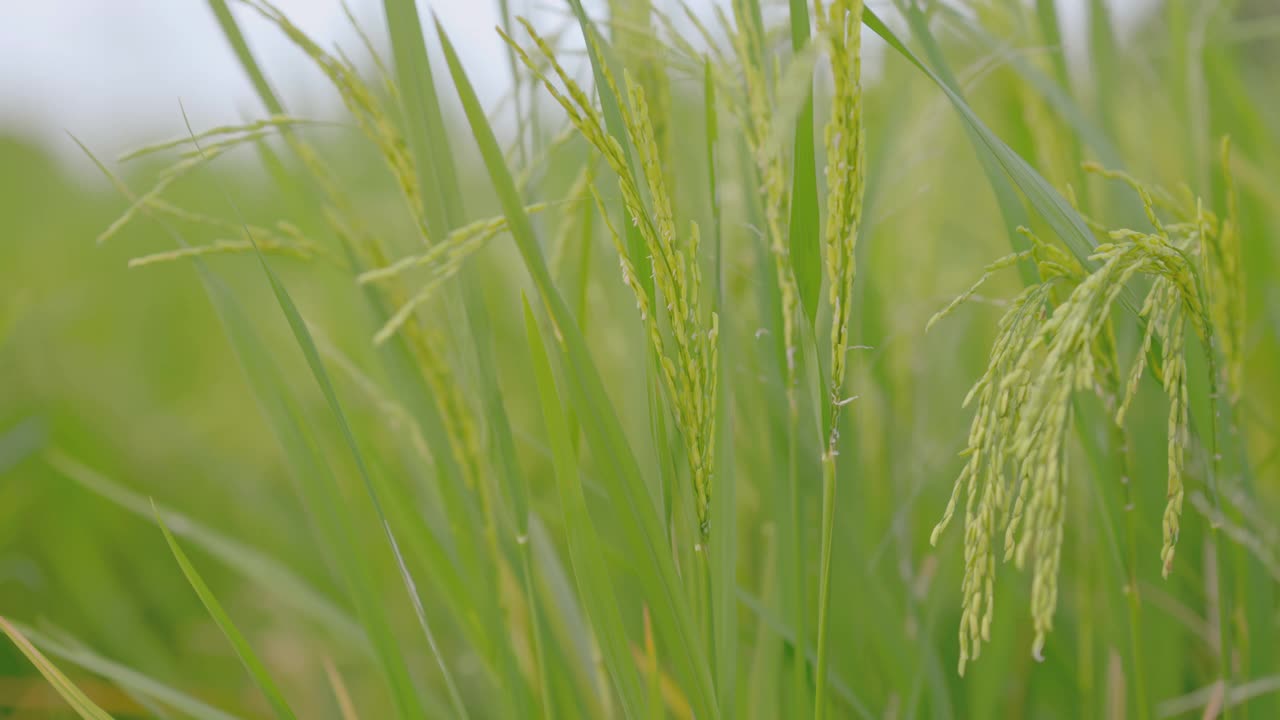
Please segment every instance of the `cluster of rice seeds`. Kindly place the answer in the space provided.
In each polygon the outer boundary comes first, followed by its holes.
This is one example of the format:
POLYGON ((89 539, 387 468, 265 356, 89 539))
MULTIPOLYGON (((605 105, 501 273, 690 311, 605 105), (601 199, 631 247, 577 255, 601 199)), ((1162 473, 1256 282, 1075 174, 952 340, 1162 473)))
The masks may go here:
POLYGON ((1056 611, 1068 472, 1065 442, 1072 415, 1071 397, 1076 391, 1118 392, 1110 316, 1114 304, 1135 277, 1148 276, 1153 281, 1139 314, 1146 328, 1116 411, 1115 421, 1122 425, 1146 366, 1150 363, 1169 399, 1167 503, 1163 515, 1162 571, 1169 574, 1178 538, 1184 494, 1185 448, 1190 440, 1185 331, 1189 324, 1206 343, 1212 343, 1216 324, 1240 310, 1237 303, 1209 296, 1197 278, 1198 269, 1222 283, 1238 282, 1238 259, 1226 260, 1234 222, 1220 222, 1197 200, 1175 200, 1169 193, 1149 189, 1127 175, 1088 165, 1085 169, 1127 182, 1138 193, 1154 232, 1115 229, 1090 258, 1100 266, 1087 275, 1076 261, 1023 229, 1033 242, 1033 249, 996 260, 976 284, 932 319, 930 325, 972 295, 991 273, 1029 256, 1036 260, 1043 281, 1020 294, 1002 317, 986 370, 964 402, 978 401, 965 454, 969 457, 931 539, 935 544, 952 518, 962 491, 966 494, 963 611, 960 630, 960 673, 988 639, 993 610, 994 552, 991 542, 999 523, 1004 525, 1004 558, 1023 568, 1032 563, 1033 655, 1040 657, 1056 611), (1157 339, 1163 349, 1157 367, 1149 356, 1157 339), (1157 209, 1172 211, 1175 221, 1163 222, 1157 209), (1072 288, 1063 299, 1054 294, 1063 284, 1072 288))
MULTIPOLYGON (((763 198, 766 238, 775 262, 775 271, 781 299, 782 335, 785 350, 787 395, 793 418, 797 411, 796 385, 797 315, 799 295, 790 260, 786 231, 789 203, 789 197, 783 151, 773 139, 773 107, 769 68, 762 66, 763 59, 770 56, 765 50, 761 29, 755 24, 746 0, 733 0, 734 22, 731 26, 718 6, 722 25, 737 28, 731 34, 736 59, 742 69, 746 101, 746 114, 743 118, 744 136, 755 163, 763 198)), ((779 73, 775 67, 771 76, 776 78, 779 73)))
POLYGON ((819 0, 816 7, 820 30, 828 46, 834 82, 831 114, 825 130, 826 164, 825 170, 828 192, 825 238, 826 268, 829 285, 829 300, 832 308, 830 388, 832 415, 826 455, 834 459, 837 440, 837 416, 845 401, 842 396, 848 350, 849 311, 856 268, 855 249, 862 213, 865 178, 865 135, 862 120, 861 55, 861 24, 863 5, 861 0, 835 0, 827 10, 819 0))
POLYGON ((1042 342, 1039 327, 1043 320, 1043 311, 1053 287, 1051 283, 1042 283, 1028 288, 1013 300, 1000 322, 986 370, 963 401, 966 407, 977 402, 965 453, 968 459, 957 480, 943 516, 932 532, 931 543, 935 544, 952 519, 962 492, 966 493, 965 532, 965 571, 962 587, 959 672, 963 674, 967 662, 979 656, 982 643, 989 639, 994 601, 995 552, 992 543, 999 515, 1001 524, 1008 525, 1012 490, 1007 471, 1008 450, 1005 439, 1013 436, 1018 422, 1018 409, 1025 402, 1029 386, 1005 382, 1024 353, 1042 342))
POLYGON ((523 19, 519 20, 564 87, 564 93, 536 65, 525 50, 504 33, 504 38, 557 102, 563 107, 571 121, 617 176, 624 206, 644 241, 660 303, 665 303, 669 337, 665 334, 619 233, 608 221, 608 214, 600 208, 617 250, 625 284, 632 290, 658 360, 679 431, 682 435, 694 485, 698 521, 704 540, 709 533, 714 453, 718 315, 700 312, 702 285, 699 264, 699 230, 694 223, 683 238, 678 234, 645 89, 628 75, 624 76, 626 95, 622 94, 606 65, 601 68, 608 88, 619 100, 625 128, 639 161, 640 181, 633 175, 620 143, 606 132, 601 116, 582 89, 565 72, 548 43, 523 19), (646 209, 641 192, 647 192, 653 209, 646 209))

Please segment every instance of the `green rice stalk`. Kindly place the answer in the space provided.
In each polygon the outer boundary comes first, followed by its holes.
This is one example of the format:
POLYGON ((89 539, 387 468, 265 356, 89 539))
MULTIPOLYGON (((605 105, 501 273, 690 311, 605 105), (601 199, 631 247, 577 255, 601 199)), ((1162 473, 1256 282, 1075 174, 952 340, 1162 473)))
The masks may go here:
POLYGON ((746 0, 734 0, 732 7, 734 16, 732 40, 737 62, 741 66, 746 97, 745 138, 756 166, 762 195, 766 222, 765 235, 775 262, 775 272, 781 298, 782 340, 784 352, 787 395, 792 416, 798 414, 796 387, 797 378, 796 355, 798 351, 796 322, 799 298, 790 260, 786 231, 789 208, 788 185, 786 181, 785 162, 780 145, 774 141, 772 92, 769 80, 769 69, 764 64, 766 53, 761 29, 753 18, 746 0))
MULTIPOLYGON (((274 25, 313 61, 335 88, 365 135, 374 143, 397 184, 424 243, 431 243, 413 159, 402 136, 379 101, 349 61, 335 57, 323 50, 277 8, 265 0, 242 0, 274 25)), ((480 490, 482 503, 487 507, 486 484, 479 481, 482 453, 474 415, 439 348, 444 346, 434 330, 407 322, 409 314, 424 301, 419 290, 418 299, 397 287, 383 287, 381 292, 391 307, 410 308, 397 322, 396 328, 404 332, 409 349, 428 383, 445 422, 449 442, 468 487, 480 490)), ((342 212, 327 212, 326 218, 338 233, 363 259, 366 267, 384 267, 389 263, 385 246, 378 238, 354 231, 341 217, 352 215, 332 176, 313 149, 295 138, 290 143, 325 189, 326 199, 342 212)), ((391 334, 380 332, 377 337, 385 339, 391 334)))
MULTIPOLYGON (((626 211, 639 232, 652 263, 650 270, 666 320, 667 332, 660 326, 658 308, 653 307, 621 235, 609 220, 597 195, 595 200, 618 252, 624 282, 634 293, 640 314, 656 356, 663 384, 684 443, 693 483, 698 525, 705 541, 710 529, 709 509, 713 483, 718 315, 701 311, 702 285, 699 258, 700 232, 694 223, 683 238, 677 232, 672 201, 645 88, 628 74, 623 76, 630 107, 622 107, 622 118, 631 143, 636 149, 643 191, 631 173, 622 146, 605 130, 602 118, 583 90, 564 71, 550 46, 523 17, 520 21, 566 90, 562 93, 546 74, 542 73, 524 48, 503 33, 508 45, 567 113, 570 120, 616 174, 626 211), (650 212, 643 199, 646 191, 653 207, 650 212)), ((623 97, 606 65, 601 71, 616 97, 623 97)))
POLYGON ((828 49, 834 82, 830 119, 825 126, 826 176, 828 195, 824 242, 831 320, 830 376, 828 382, 826 436, 822 459, 823 495, 815 705, 815 719, 825 717, 827 698, 827 631, 830 594, 830 570, 835 503, 836 459, 839 453, 839 419, 842 408, 853 399, 844 397, 844 386, 849 348, 849 319, 856 268, 855 250, 862 217, 866 171, 865 134, 862 115, 861 54, 862 0, 836 0, 826 9, 820 0, 815 4, 819 27, 828 49))

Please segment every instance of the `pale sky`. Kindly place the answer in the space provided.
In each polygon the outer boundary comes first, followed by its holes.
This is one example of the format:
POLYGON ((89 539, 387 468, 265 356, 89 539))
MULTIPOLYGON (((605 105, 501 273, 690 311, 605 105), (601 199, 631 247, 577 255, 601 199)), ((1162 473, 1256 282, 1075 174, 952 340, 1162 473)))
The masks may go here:
MULTIPOLYGON (((0 0, 0 133, 42 138, 72 163, 78 155, 63 131, 71 131, 106 157, 142 143, 184 133, 177 102, 181 99, 197 128, 260 116, 263 112, 203 0, 0 0)), ((487 106, 496 102, 510 82, 504 49, 492 28, 498 23, 498 0, 418 0, 425 20, 427 7, 436 12, 451 35, 487 106)), ((335 109, 335 99, 316 70, 280 34, 248 9, 233 0, 232 4, 253 48, 296 113, 311 115, 335 109)), ((339 45, 357 59, 364 55, 336 0, 274 0, 281 9, 323 46, 339 45)), ((518 14, 532 15, 540 25, 553 22, 562 14, 558 0, 511 0, 518 14)), ((381 0, 348 0, 363 26, 381 42, 383 23, 381 0)), ((1085 0, 1060 1, 1068 31, 1083 24, 1085 0)), ((1153 0, 1111 0, 1122 22, 1153 0)), ((691 3, 707 19, 712 0, 698 0, 691 3)), ((674 0, 656 0, 659 6, 676 7, 674 0)), ((602 5, 602 0, 587 1, 588 9, 602 5)))

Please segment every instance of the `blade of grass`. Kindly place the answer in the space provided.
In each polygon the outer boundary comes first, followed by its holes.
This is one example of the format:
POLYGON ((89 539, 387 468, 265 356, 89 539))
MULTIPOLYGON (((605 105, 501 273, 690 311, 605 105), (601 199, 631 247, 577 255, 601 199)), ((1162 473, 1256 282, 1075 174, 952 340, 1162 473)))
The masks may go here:
MULTIPOLYGON (((869 6, 865 11, 864 22, 892 48, 928 77, 941 89, 968 127, 972 129, 975 147, 980 155, 993 158, 1031 205, 1085 267, 1091 270, 1097 267, 1097 262, 1089 259, 1096 243, 1085 221, 1055 189, 1031 166, 988 128, 961 95, 953 80, 949 80, 919 59, 869 6)), ((921 38, 931 37, 922 13, 913 6, 914 10, 907 13, 913 29, 921 38)), ((1121 299, 1136 313, 1138 306, 1127 292, 1121 299)))
POLYGON ((111 716, 95 704, 50 661, 40 651, 22 632, 5 618, 0 615, 0 631, 6 635, 58 693, 75 711, 83 720, 111 720, 111 716))
POLYGON ((582 426, 597 458, 613 464, 612 487, 625 511, 619 514, 620 528, 629 545, 658 631, 678 671, 677 676, 691 685, 690 700, 699 718, 719 718, 709 668, 690 611, 670 555, 670 549, 655 506, 587 348, 585 339, 555 286, 500 147, 449 38, 437 20, 436 25, 453 80, 481 154, 508 221, 510 231, 541 298, 560 332, 570 371, 570 390, 579 409, 582 426))
MULTIPOLYGON (((399 393, 422 429, 435 462, 438 474, 437 488, 446 507, 446 513, 451 529, 450 537, 461 567, 481 567, 479 556, 474 546, 475 508, 458 488, 459 469, 450 447, 439 409, 431 397, 422 373, 415 365, 405 339, 398 334, 389 342, 379 345, 379 356, 399 393)), ((276 114, 284 112, 283 105, 265 80, 265 74, 248 47, 234 17, 226 8, 224 0, 209 0, 225 36, 246 73, 252 79, 263 103, 276 114)), ((267 147, 260 143, 267 164, 280 187, 287 189, 291 200, 305 212, 319 213, 326 209, 298 201, 300 183, 291 182, 267 147)), ((496 616, 496 610, 487 610, 495 593, 491 592, 492 582, 487 574, 472 572, 467 579, 472 605, 486 609, 485 615, 496 616)), ((364 286, 363 291, 375 327, 381 327, 390 315, 385 302, 372 287, 364 286)), ((364 270, 349 238, 344 237, 343 246, 347 259, 358 272, 364 270)), ((300 156, 309 149, 295 141, 289 144, 300 156)), ((452 595, 458 595, 461 588, 446 584, 452 595)), ((318 178, 322 186, 329 187, 331 178, 318 178)), ((489 646, 472 635, 480 648, 489 646)), ((411 538, 424 532, 419 526, 411 538)), ((286 139, 294 140, 286 130, 286 139)), ((477 627, 473 622, 468 627, 477 627)))
POLYGON ((234 716, 208 705, 139 672, 107 659, 84 647, 74 647, 55 640, 40 632, 16 622, 10 622, 13 626, 44 652, 109 680, 124 689, 178 711, 185 716, 199 720, 238 720, 234 716))
POLYGON ((535 577, 537 587, 547 607, 558 609, 555 613, 548 613, 546 617, 550 632, 555 641, 547 649, 553 654, 558 654, 562 662, 557 664, 553 679, 562 685, 572 687, 576 692, 560 694, 576 701, 572 704, 562 702, 557 706, 565 716, 608 717, 609 689, 606 684, 597 682, 597 676, 592 670, 592 637, 578 597, 573 593, 571 573, 558 559, 556 546, 546 525, 535 512, 530 523, 530 545, 538 562, 536 566, 539 571, 535 577))
POLYGON ((296 717, 264 664, 254 651, 188 558, 166 525, 159 508, 152 502, 153 517, 163 533, 165 540, 188 582, 231 645, 253 680, 268 701, 277 717, 289 719, 296 717))
POLYGON ((51 449, 45 452, 44 460, 58 472, 95 494, 141 517, 151 517, 153 505, 164 523, 174 534, 185 538, 248 579, 286 601, 300 612, 311 617, 351 645, 367 649, 368 642, 360 628, 345 609, 337 606, 323 593, 309 584, 284 564, 248 545, 201 524, 187 516, 155 503, 95 471, 57 449, 51 449))
MULTIPOLYGON (((402 101, 410 150, 417 161, 416 169, 421 189, 420 193, 428 223, 436 226, 428 228, 437 239, 443 239, 448 229, 440 224, 446 222, 452 209, 461 207, 462 200, 452 179, 455 174, 451 157, 446 146, 431 146, 430 128, 443 125, 422 31, 422 26, 415 0, 384 0, 383 5, 392 46, 395 70, 402 101)), ((456 226, 457 222, 450 222, 447 226, 456 226)))
MULTIPOLYGON (((274 296, 337 423, 386 538, 389 547, 396 561, 401 577, 418 621, 443 677, 454 710, 460 717, 467 718, 468 714, 447 664, 439 650, 414 582, 385 513, 364 459, 309 330, 283 283, 272 269, 247 224, 243 228, 246 235, 254 245, 259 264, 267 278, 274 296)), ((184 121, 198 151, 203 152, 184 110, 184 121)), ((224 193, 224 197, 237 216, 241 215, 231 196, 224 193)))
POLYGON ((541 403, 543 417, 552 451, 557 486, 561 502, 571 562, 579 591, 609 668, 610 675, 619 694, 627 717, 637 720, 646 717, 644 687, 631 656, 630 647, 601 547, 601 542, 590 515, 576 465, 576 458, 569 440, 567 424, 548 355, 531 308, 524 300, 524 316, 532 366, 541 403))
POLYGON ((271 115, 285 115, 284 108, 261 69, 257 64, 239 26, 225 0, 207 0, 208 4, 231 47, 259 97, 271 115))
MULTIPOLYGON (((762 621, 762 625, 774 633, 788 645, 792 646, 800 662, 812 668, 816 667, 816 652, 808 643, 798 642, 793 628, 788 625, 784 619, 771 612, 763 601, 744 588, 738 586, 735 591, 737 601, 762 621)), ((836 696, 844 701, 857 717, 867 720, 872 720, 875 716, 847 682, 830 670, 829 681, 836 696)))
MULTIPOLYGON (((344 501, 329 463, 318 453, 295 400, 287 392, 283 375, 230 288, 208 269, 202 259, 194 258, 193 263, 229 339, 261 409, 290 461, 291 472, 300 494, 315 520, 317 538, 336 562, 347 591, 351 596, 358 616, 369 637, 400 718, 417 718, 423 712, 385 611, 374 591, 375 585, 368 562, 357 554, 358 542, 348 513, 341 512, 344 501)), ((133 193, 86 146, 73 136, 74 140, 97 167, 127 199, 133 200, 133 193)), ((184 237, 158 218, 157 222, 179 246, 188 246, 184 237)))
MULTIPOLYGON (((1027 213, 1008 177, 1004 174, 998 161, 992 154, 983 152, 983 142, 977 130, 967 123, 964 129, 975 149, 980 163, 995 196, 1013 252, 1023 252, 1029 248, 1029 241, 1015 229, 1029 224, 1027 213)), ((945 62, 941 49, 928 31, 927 19, 914 5, 906 13, 911 31, 925 47, 926 53, 937 67, 938 77, 953 89, 957 96, 963 101, 958 82, 945 62)), ((1025 286, 1037 281, 1037 275, 1030 262, 1018 263, 1018 271, 1025 286)), ((868 9, 863 18, 871 17, 872 13, 868 9)), ((865 20, 866 24, 871 28, 871 20, 865 20)))
MULTIPOLYGON (((636 154, 623 117, 626 100, 614 93, 606 79, 605 70, 617 65, 610 45, 588 16, 581 0, 569 0, 569 4, 583 36, 608 134, 623 148, 632 181, 639 187, 636 154)), ((674 515, 674 458, 669 448, 666 420, 660 401, 660 392, 657 379, 660 360, 653 347, 646 349, 646 395, 649 399, 649 426, 654 453, 657 457, 657 477, 653 489, 657 491, 659 504, 663 509, 664 537, 670 537, 674 515)), ((623 222, 627 251, 634 268, 651 267, 652 261, 638 227, 634 222, 623 222)), ((641 271, 637 278, 652 307, 656 298, 655 280, 652 273, 641 271)), ((645 206, 645 217, 652 217, 648 207, 649 197, 642 195, 641 201, 645 206)), ((701 604, 695 602, 695 616, 701 618, 701 604)))
POLYGON ((0 475, 4 474, 32 455, 37 453, 46 443, 46 431, 43 423, 39 418, 31 417, 20 421, 13 426, 0 432, 0 475))
MULTIPOLYGON (((428 231, 437 242, 465 221, 466 213, 452 153, 453 146, 443 116, 415 0, 383 0, 385 8, 406 119, 406 128, 423 197, 436 194, 439 199, 423 203, 428 231)), ((484 417, 491 434, 494 469, 499 489, 514 520, 505 524, 513 530, 515 544, 519 547, 521 584, 531 589, 525 569, 531 562, 527 545, 528 494, 525 480, 517 462, 490 341, 490 326, 484 296, 477 283, 462 283, 462 312, 471 331, 468 343, 479 383, 484 417)), ((513 701, 509 711, 526 717, 533 712, 527 686, 509 652, 503 662, 508 674, 506 696, 513 701)), ((525 595, 533 621, 533 645, 538 649, 536 606, 532 594, 525 595)), ((505 563, 501 548, 494 547, 494 565, 505 563)), ((540 658, 534 673, 543 674, 543 664, 540 658)))
MULTIPOLYGON (((783 418, 777 433, 782 439, 781 451, 786 463, 777 474, 778 507, 786 510, 779 519, 782 540, 779 558, 781 583, 786 589, 783 605, 799 637, 808 637, 809 620, 808 587, 805 566, 804 493, 799 465, 801 437, 799 408, 793 363, 803 371, 804 356, 803 345, 791 349, 784 327, 782 291, 775 273, 765 271, 773 266, 766 243, 759 247, 762 291, 759 298, 763 316, 770 318, 776 329, 772 338, 775 356, 773 376, 785 379, 777 387, 772 415, 783 418)), ((760 69, 766 84, 779 82, 766 47, 766 32, 760 0, 745 0, 741 4, 733 3, 734 17, 748 37, 747 47, 752 55, 752 65, 760 69)), ((799 717, 809 716, 811 695, 807 666, 797 651, 791 662, 791 697, 785 701, 790 712, 799 717)), ((765 219, 768 214, 762 194, 752 193, 752 201, 757 220, 765 219)), ((817 282, 821 283, 821 267, 819 263, 817 282)), ((812 102, 812 88, 805 99, 812 102)), ((797 117, 796 133, 802 124, 797 117)), ((817 244, 821 240, 815 235, 813 242, 817 244)))
MULTIPOLYGON (((1008 65, 1059 115, 1096 154, 1097 160, 1107 167, 1120 168, 1124 165, 1119 151, 1104 128, 1097 125, 1071 95, 1069 88, 1062 80, 1049 76, 1018 52, 1009 52, 1004 58, 1008 65)), ((997 37, 952 8, 942 8, 942 12, 975 41, 983 46, 996 47, 1000 41, 997 37)), ((940 75, 943 69, 939 66, 940 75)))

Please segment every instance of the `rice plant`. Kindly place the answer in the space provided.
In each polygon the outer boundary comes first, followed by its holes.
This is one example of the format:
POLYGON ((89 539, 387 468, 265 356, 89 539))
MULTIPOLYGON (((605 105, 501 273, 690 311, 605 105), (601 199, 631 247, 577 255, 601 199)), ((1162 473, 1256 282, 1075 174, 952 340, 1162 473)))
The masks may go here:
POLYGON ((0 714, 105 717, 561 718, 1272 717, 1280 713, 1276 417, 1280 353, 1275 254, 1280 202, 1269 179, 1278 165, 1267 4, 1162 2, 1123 25, 1111 3, 949 3, 846 0, 496 3, 501 66, 513 76, 498 99, 481 97, 482 65, 463 61, 465 37, 415 0, 384 0, 372 16, 342 5, 355 47, 326 47, 271 0, 208 0, 209 18, 257 95, 261 117, 197 128, 176 108, 188 131, 108 159, 73 137, 106 186, 41 174, 51 161, 0 164, 0 223, 18 239, 0 251, 0 396, 0 630, 0 714), (293 108, 241 28, 265 27, 326 81, 338 120, 316 120, 293 108))

